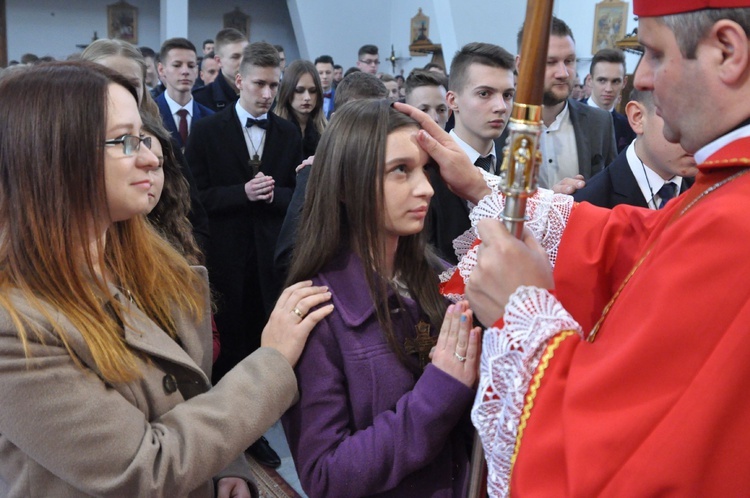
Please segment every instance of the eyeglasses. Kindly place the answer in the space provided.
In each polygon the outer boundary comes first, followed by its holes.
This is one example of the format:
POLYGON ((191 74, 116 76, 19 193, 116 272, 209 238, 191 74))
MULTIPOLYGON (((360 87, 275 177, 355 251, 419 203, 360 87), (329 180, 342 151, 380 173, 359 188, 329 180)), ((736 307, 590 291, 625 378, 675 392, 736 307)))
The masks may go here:
POLYGON ((360 62, 367 65, 380 65, 380 60, 378 59, 374 59, 376 60, 359 60, 359 62, 360 62))
POLYGON ((124 156, 131 156, 137 153, 140 149, 141 142, 145 145, 147 149, 151 150, 152 141, 152 137, 148 136, 141 137, 133 135, 124 135, 115 139, 106 140, 104 144, 108 146, 122 144, 122 148, 124 156))

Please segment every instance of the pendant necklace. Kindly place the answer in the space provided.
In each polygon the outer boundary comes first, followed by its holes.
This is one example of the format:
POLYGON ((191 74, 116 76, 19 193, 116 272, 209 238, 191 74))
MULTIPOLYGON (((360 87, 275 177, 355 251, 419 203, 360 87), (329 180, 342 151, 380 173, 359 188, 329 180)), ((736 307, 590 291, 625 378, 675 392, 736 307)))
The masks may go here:
POLYGON ((253 178, 258 174, 261 164, 261 159, 258 152, 263 146, 265 141, 266 135, 266 130, 263 130, 261 141, 259 147, 256 148, 253 141, 250 133, 249 128, 245 127, 244 129, 253 150, 252 157, 248 160, 248 164, 251 169, 253 178))

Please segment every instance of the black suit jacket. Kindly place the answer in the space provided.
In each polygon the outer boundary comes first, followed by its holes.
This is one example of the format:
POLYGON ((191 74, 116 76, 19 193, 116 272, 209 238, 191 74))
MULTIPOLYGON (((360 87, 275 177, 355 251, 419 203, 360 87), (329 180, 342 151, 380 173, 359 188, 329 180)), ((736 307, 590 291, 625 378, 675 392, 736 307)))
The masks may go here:
MULTIPOLYGON (((586 186, 573 194, 574 199, 579 202, 586 201, 601 207, 610 208, 620 204, 625 204, 647 208, 649 199, 645 199, 634 175, 630 167, 624 150, 617 157, 614 162, 587 182, 586 186)), ((680 194, 688 189, 693 183, 692 178, 683 178, 680 194)))
POLYGON ((227 83, 221 71, 214 81, 210 84, 193 90, 193 97, 196 102, 216 112, 221 111, 229 107, 232 107, 239 97, 235 90, 227 83))
POLYGON ((440 176, 437 168, 431 168, 429 173, 431 184, 434 190, 434 194, 431 200, 425 227, 428 232, 429 241, 435 248, 440 257, 454 265, 458 262, 453 245, 453 240, 470 228, 469 209, 466 201, 451 192, 440 176))
POLYGON ((212 237, 210 241, 208 259, 212 282, 218 287, 227 282, 234 283, 254 270, 259 272, 262 299, 266 312, 270 312, 281 288, 281 283, 273 271, 273 256, 277 238, 295 187, 295 168, 302 162, 302 145, 299 133, 293 124, 269 112, 266 136, 260 171, 275 178, 274 200, 270 204, 262 201, 250 202, 246 196, 244 186, 252 177, 247 145, 233 105, 223 111, 195 122, 186 147, 186 157, 193 172, 201 200, 209 216, 212 237))
POLYGON ((632 129, 626 116, 619 113, 613 110, 612 113, 617 150, 618 154, 627 148, 628 145, 636 138, 636 134, 632 129))

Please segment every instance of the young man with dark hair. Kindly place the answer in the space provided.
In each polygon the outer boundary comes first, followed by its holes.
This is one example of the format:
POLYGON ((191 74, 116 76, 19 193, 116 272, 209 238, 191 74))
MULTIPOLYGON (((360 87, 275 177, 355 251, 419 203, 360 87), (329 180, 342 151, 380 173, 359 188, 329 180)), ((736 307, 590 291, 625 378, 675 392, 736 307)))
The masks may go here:
POLYGON ((224 28, 216 34, 214 48, 215 58, 219 65, 220 71, 214 82, 198 89, 194 90, 193 95, 197 102, 215 111, 219 111, 231 106, 238 100, 239 90, 236 85, 236 77, 238 72, 243 50, 248 44, 247 38, 239 31, 233 28, 224 28))
MULTIPOLYGON (((453 111, 455 125, 450 134, 474 165, 490 173, 496 173, 500 164, 499 152, 496 148, 495 141, 503 132, 508 122, 515 91, 514 69, 515 65, 513 56, 500 46, 485 43, 470 43, 461 48, 455 55, 450 68, 449 89, 446 95, 447 106, 453 111)), ((449 190, 437 172, 432 172, 431 179, 435 193, 431 202, 427 227, 432 242, 441 257, 452 263, 457 261, 452 241, 470 228, 468 204, 449 190)), ((432 72, 435 76, 441 73, 432 72)))
POLYGON ((206 116, 213 114, 212 110, 195 102, 191 92, 198 74, 196 48, 190 41, 184 38, 172 38, 165 41, 160 49, 158 71, 161 78, 165 83, 166 90, 155 99, 165 127, 171 134, 180 147, 184 149, 193 123, 206 116))
POLYGON ((387 98, 387 89, 383 83, 374 75, 357 70, 344 77, 340 84, 338 85, 335 97, 335 107, 339 108, 345 103, 350 101, 371 98, 387 98))
POLYGON ((383 82, 389 92, 387 97, 391 102, 395 102, 399 101, 399 90, 398 83, 395 78, 391 75, 386 73, 381 73, 378 78, 383 82))
POLYGON ((444 129, 449 116, 449 110, 446 101, 447 83, 446 78, 432 71, 415 69, 410 73, 405 82, 405 103, 417 108, 426 113, 444 129))
POLYGON ((358 58, 356 66, 362 71, 370 74, 377 75, 380 63, 378 47, 374 45, 368 44, 361 47, 358 52, 358 58))
MULTIPOLYGON (((544 127, 540 142, 543 159, 539 172, 539 186, 570 194, 582 187, 587 179, 600 171, 616 157, 616 149, 611 115, 569 98, 572 90, 572 80, 576 71, 575 39, 568 24, 553 16, 547 56, 547 64, 545 73, 543 107, 542 115, 544 127)), ((519 53, 516 60, 518 68, 523 64, 523 56, 520 52, 524 27, 520 28, 517 39, 519 53)))
POLYGON ((213 51, 214 53, 214 40, 212 39, 205 39, 202 45, 202 52, 203 57, 209 57, 209 56, 213 51))
POLYGON ((618 99, 621 95, 623 89, 627 83, 625 60, 625 54, 617 49, 602 49, 595 54, 590 65, 590 74, 585 77, 592 89, 591 97, 585 100, 590 106, 611 112, 614 125, 614 129, 618 153, 624 149, 632 142, 636 135, 628 122, 628 118, 615 110, 618 99))
POLYGON ((344 77, 343 72, 344 71, 342 66, 337 64, 334 64, 333 79, 334 84, 334 88, 340 83, 343 78, 344 77))
POLYGON ((159 84, 158 75, 156 69, 156 65, 155 61, 156 57, 156 53, 149 47, 143 46, 138 48, 146 63, 146 74, 145 81, 147 88, 151 91, 155 89, 159 84))
POLYGON ((284 47, 280 45, 274 45, 274 47, 277 51, 279 55, 280 61, 280 69, 282 78, 283 80, 283 75, 285 70, 286 64, 286 59, 284 47))
POLYGON ((216 61, 214 52, 212 51, 205 56, 201 62, 199 76, 205 86, 213 83, 218 76, 220 67, 217 61, 216 61))
POLYGON ((331 56, 327 55, 322 55, 315 59, 314 64, 320 78, 323 94, 323 110, 327 119, 329 119, 334 109, 334 103, 335 93, 333 76, 334 74, 334 62, 331 56))
MULTIPOLYGON (((274 274, 273 257, 278 235, 295 186, 295 168, 302 160, 301 136, 293 124, 269 112, 279 87, 280 75, 280 61, 277 49, 265 42, 257 42, 247 46, 242 53, 242 61, 235 81, 240 93, 238 101, 224 110, 197 123, 185 154, 193 171, 201 198, 208 214, 211 228, 208 259, 212 285, 217 294, 217 310, 215 318, 222 342, 221 354, 214 366, 214 382, 218 380, 244 357, 259 347, 261 333, 283 283, 274 274)), ((250 448, 251 454, 262 463, 276 467, 281 460, 262 438, 250 448)))

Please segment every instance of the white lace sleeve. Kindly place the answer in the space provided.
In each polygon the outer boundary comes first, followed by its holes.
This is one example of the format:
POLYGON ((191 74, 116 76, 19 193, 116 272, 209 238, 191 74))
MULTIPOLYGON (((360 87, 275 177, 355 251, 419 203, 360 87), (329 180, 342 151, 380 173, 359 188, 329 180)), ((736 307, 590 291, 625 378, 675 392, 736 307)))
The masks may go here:
MULTIPOLYGON (((527 202, 527 218, 526 225, 540 243, 547 253, 553 268, 556 262, 558 247, 572 210, 574 202, 572 196, 561 194, 556 194, 550 190, 540 188, 527 202)), ((476 225, 479 220, 487 218, 500 219, 506 199, 497 191, 497 177, 485 173, 485 178, 493 192, 484 197, 471 211, 470 216, 472 227, 453 241, 454 249, 459 260, 457 268, 465 283, 476 265, 477 248, 472 246, 478 237, 476 229, 476 225)))
POLYGON ((504 497, 508 495, 511 467, 525 397, 538 364, 551 338, 563 331, 572 331, 582 336, 582 329, 555 297, 545 290, 534 287, 520 287, 511 296, 504 315, 505 326, 501 329, 491 328, 485 331, 480 368, 480 382, 471 415, 472 421, 481 438, 487 460, 489 496, 504 497))

